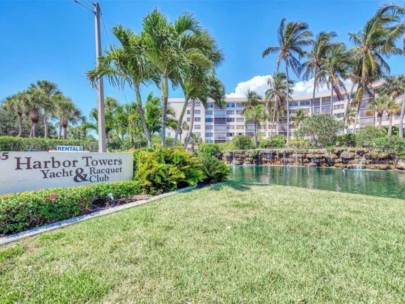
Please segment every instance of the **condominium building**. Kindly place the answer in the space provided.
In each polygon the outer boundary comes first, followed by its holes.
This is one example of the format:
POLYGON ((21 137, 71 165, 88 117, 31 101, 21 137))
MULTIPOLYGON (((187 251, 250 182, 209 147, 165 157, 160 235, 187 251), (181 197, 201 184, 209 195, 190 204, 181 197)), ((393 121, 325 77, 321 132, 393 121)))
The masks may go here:
MULTIPOLYGON (((201 137, 203 141, 217 143, 230 141, 235 135, 244 135, 253 136, 254 128, 253 124, 246 123, 242 111, 247 98, 226 98, 224 108, 219 108, 211 99, 205 108, 200 102, 196 101, 195 106, 194 124, 193 133, 201 137)), ((329 114, 334 116, 339 120, 343 119, 348 99, 340 100, 336 97, 331 98, 331 94, 325 93, 316 95, 314 102, 314 114, 329 114)), ((293 117, 298 109, 303 109, 308 115, 312 115, 312 96, 302 96, 294 98, 289 104, 291 116, 290 127, 291 132, 294 132, 293 117)), ((259 129, 259 136, 262 138, 268 138, 274 134, 287 135, 287 126, 286 119, 282 118, 274 126, 269 120, 262 123, 259 129)), ((371 97, 365 95, 360 105, 360 117, 356 126, 353 125, 349 126, 349 132, 353 132, 354 127, 357 130, 366 126, 376 124, 376 117, 366 111, 371 97)), ((184 98, 170 98, 169 104, 175 111, 178 118, 184 104, 184 98)), ((186 113, 183 121, 185 121, 190 125, 190 113, 191 101, 187 107, 186 113)), ((389 123, 388 117, 384 114, 382 125, 387 127, 389 123)), ((393 120, 393 126, 398 126, 399 122, 399 113, 393 120)), ((168 135, 173 136, 173 129, 168 135)), ((350 99, 354 98, 352 93, 350 99)))

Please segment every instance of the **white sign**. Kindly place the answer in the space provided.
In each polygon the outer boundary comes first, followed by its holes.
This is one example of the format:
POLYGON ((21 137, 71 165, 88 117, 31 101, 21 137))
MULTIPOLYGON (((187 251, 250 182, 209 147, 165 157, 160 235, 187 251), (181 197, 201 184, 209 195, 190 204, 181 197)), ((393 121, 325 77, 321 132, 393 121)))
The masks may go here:
POLYGON ((0 152, 0 194, 27 191, 31 191, 49 188, 78 186, 92 183, 131 180, 133 177, 133 153, 96 153, 42 152, 0 152))
POLYGON ((57 151, 74 152, 78 152, 83 151, 83 147, 81 146, 57 146, 56 149, 57 151))

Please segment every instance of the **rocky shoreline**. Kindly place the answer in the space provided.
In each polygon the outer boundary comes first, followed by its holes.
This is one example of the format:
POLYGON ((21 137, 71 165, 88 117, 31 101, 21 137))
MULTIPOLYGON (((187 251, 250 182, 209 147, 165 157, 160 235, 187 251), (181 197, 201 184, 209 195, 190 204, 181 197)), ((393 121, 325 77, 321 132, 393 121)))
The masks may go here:
POLYGON ((396 155, 363 148, 335 148, 334 150, 318 149, 268 149, 240 150, 225 152, 218 156, 224 160, 227 164, 242 165, 292 165, 316 167, 330 167, 354 169, 396 170, 405 170, 405 159, 399 159, 396 155))

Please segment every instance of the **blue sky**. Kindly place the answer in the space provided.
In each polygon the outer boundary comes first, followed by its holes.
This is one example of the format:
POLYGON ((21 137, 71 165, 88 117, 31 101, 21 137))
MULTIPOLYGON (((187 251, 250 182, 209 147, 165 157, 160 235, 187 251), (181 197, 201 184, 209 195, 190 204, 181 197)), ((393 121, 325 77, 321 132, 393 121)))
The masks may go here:
MULTIPOLYGON (((216 38, 225 55, 225 61, 219 69, 218 74, 225 84, 227 93, 232 93, 238 85, 256 76, 271 74, 275 68, 275 56, 262 59, 261 52, 267 46, 276 44, 276 30, 281 18, 285 17, 289 20, 299 20, 308 22, 311 30, 316 33, 322 30, 337 32, 340 40, 350 45, 347 34, 349 31, 358 32, 364 24, 385 1, 375 0, 306 0, 295 1, 291 0, 244 1, 240 0, 161 1, 99 0, 103 12, 102 37, 104 50, 114 40, 111 33, 112 26, 121 24, 137 32, 141 30, 142 18, 154 8, 158 8, 172 20, 185 11, 191 12, 216 38)), ((64 93, 72 98, 86 115, 96 104, 96 93, 86 78, 86 71, 94 67, 95 63, 94 34, 94 20, 92 14, 70 0, 0 0, 0 76, 0 100, 7 96, 25 88, 36 80, 45 79, 56 82, 64 93)), ((120 102, 128 102, 134 99, 132 91, 128 88, 123 92, 119 89, 106 85, 105 96, 115 96, 120 102)), ((405 59, 397 56, 389 59, 393 74, 405 73, 405 59)), ((143 88, 143 96, 152 91, 159 96, 159 92, 153 85, 143 88)), ((172 92, 170 97, 182 97, 181 91, 172 92)), ((80 0, 85 4, 88 0, 80 0)))

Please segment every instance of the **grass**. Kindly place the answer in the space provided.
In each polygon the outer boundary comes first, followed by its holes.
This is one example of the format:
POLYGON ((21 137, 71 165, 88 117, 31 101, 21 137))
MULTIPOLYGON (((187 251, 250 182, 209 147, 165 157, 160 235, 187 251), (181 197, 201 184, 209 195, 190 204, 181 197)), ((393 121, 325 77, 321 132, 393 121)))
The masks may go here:
POLYGON ((405 203, 400 200, 279 186, 245 186, 229 182, 177 195, 140 207, 82 223, 6 246, 0 249, 0 303, 306 303, 405 303, 405 203))

